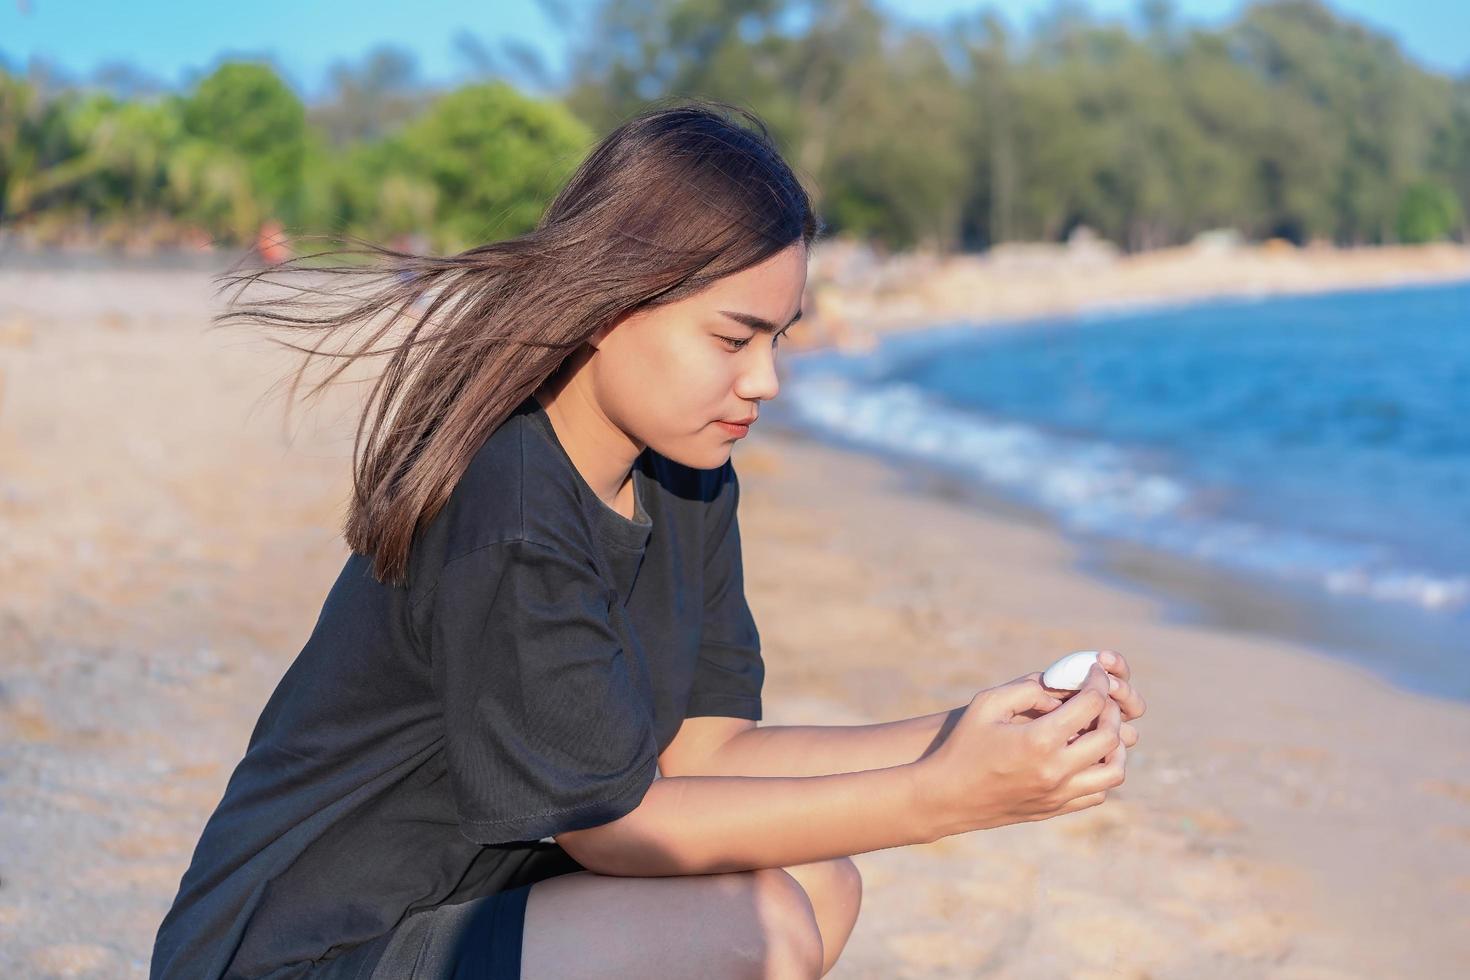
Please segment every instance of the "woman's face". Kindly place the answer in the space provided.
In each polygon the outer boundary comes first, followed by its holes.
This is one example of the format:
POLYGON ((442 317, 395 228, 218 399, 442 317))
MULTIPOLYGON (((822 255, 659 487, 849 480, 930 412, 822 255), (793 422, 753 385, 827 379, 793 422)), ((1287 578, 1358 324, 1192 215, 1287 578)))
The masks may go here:
POLYGON ((760 402, 776 397, 779 390, 775 362, 780 333, 799 317, 807 270, 806 248, 799 242, 758 265, 723 278, 695 296, 628 316, 595 341, 598 351, 589 364, 597 400, 607 417, 634 440, 677 462, 704 470, 725 464, 739 435, 719 422, 749 420, 761 412, 760 402), (774 326, 769 332, 741 322, 739 318, 758 318, 774 326))

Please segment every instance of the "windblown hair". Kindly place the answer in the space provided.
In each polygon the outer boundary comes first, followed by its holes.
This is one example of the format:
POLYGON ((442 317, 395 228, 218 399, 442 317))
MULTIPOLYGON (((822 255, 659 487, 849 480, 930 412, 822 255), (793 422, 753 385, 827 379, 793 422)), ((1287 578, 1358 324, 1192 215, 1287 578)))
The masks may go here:
POLYGON ((778 152, 763 122, 744 109, 708 100, 684 100, 645 111, 625 121, 591 149, 530 232, 447 256, 414 255, 344 236, 347 246, 298 257, 257 270, 220 276, 221 290, 238 287, 216 324, 241 323, 321 334, 310 347, 272 336, 275 342, 306 355, 291 379, 288 401, 293 398, 315 356, 338 362, 306 395, 311 398, 362 357, 388 357, 363 407, 353 448, 353 493, 343 532, 352 551, 371 557, 378 581, 404 583, 413 536, 441 510, 478 448, 506 417, 600 329, 642 309, 675 302, 799 243, 810 245, 823 230, 808 195, 778 152), (244 302, 240 294, 253 285, 288 286, 286 295, 244 302), (337 266, 309 264, 338 256, 354 260, 337 266))

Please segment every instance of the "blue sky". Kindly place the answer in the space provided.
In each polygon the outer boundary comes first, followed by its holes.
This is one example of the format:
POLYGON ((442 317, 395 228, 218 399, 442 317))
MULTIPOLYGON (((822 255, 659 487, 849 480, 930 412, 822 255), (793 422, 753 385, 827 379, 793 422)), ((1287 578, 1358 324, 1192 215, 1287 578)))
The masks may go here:
MULTIPOLYGON (((467 30, 493 51, 502 39, 516 39, 541 52, 554 71, 564 66, 564 37, 534 0, 257 0, 243 5, 209 0, 107 0, 0 0, 0 53, 13 69, 24 69, 32 56, 44 57, 75 74, 86 75, 104 61, 127 61, 170 84, 180 84, 225 54, 270 54, 295 87, 310 95, 320 91, 327 68, 336 60, 355 59, 380 44, 391 43, 413 53, 426 82, 453 82, 470 70, 453 39, 467 30)), ((1432 68, 1460 73, 1470 70, 1470 0, 1331 0, 1337 10, 1393 34, 1413 57, 1432 68)), ((918 23, 938 23, 955 13, 991 5, 1018 28, 1052 5, 1049 0, 879 0, 880 5, 918 23)), ((1185 20, 1212 25, 1233 16, 1243 0, 1177 0, 1176 8, 1185 20)), ((1136 0, 1090 0, 1092 10, 1110 16, 1126 16, 1136 9, 1136 0)), ((586 9, 588 4, 564 0, 570 11, 586 9)))

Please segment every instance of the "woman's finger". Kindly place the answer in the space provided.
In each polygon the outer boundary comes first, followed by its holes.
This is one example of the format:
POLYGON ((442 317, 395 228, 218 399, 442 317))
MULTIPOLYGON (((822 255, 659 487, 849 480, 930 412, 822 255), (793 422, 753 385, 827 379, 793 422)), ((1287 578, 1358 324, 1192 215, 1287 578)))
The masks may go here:
MULTIPOLYGON (((1132 748, 1139 741, 1139 734, 1136 728, 1128 722, 1122 722, 1119 727, 1119 740, 1126 748, 1132 748)), ((1079 732, 1069 737, 1067 742, 1069 746, 1087 732, 1079 732)))
POLYGON ((1099 663, 1105 671, 1127 682, 1131 677, 1131 669, 1122 654, 1114 650, 1101 650, 1099 654, 1099 663), (1112 657, 1112 663, 1107 662, 1112 657))
POLYGON ((1146 709, 1146 703, 1129 682, 1111 676, 1109 681, 1110 697, 1119 704, 1124 720, 1131 720, 1140 717, 1146 709))

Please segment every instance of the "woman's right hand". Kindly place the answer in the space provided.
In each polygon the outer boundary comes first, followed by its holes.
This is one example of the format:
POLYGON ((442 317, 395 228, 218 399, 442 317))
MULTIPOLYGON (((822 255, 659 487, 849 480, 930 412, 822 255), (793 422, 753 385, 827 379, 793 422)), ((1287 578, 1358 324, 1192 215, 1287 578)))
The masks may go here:
POLYGON ((981 691, 970 702, 943 743, 915 764, 921 804, 938 837, 1023 822, 1039 821, 1103 803, 1107 791, 1124 783, 1127 750, 1120 737, 1121 709, 1108 693, 1107 672, 1094 664, 1080 690, 1063 702, 1046 692, 1034 675, 981 691))

